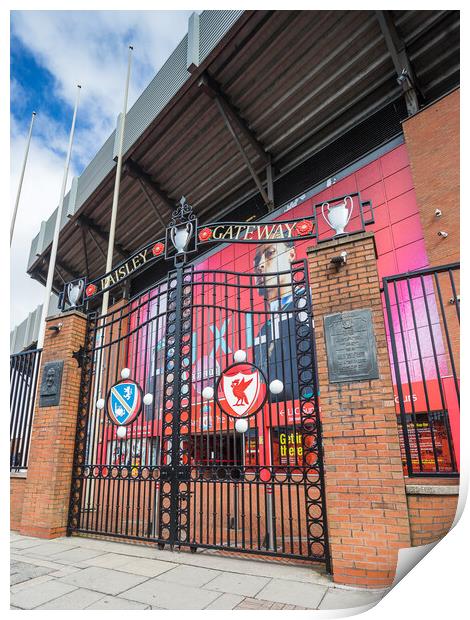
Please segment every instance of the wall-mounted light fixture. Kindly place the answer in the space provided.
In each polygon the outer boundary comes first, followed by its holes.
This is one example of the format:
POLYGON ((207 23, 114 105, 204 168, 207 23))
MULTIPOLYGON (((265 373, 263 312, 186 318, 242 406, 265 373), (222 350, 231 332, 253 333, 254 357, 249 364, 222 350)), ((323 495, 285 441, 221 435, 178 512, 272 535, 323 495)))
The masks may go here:
POLYGON ((56 333, 60 332, 61 329, 63 325, 63 323, 61 322, 55 325, 48 326, 48 330, 52 331, 56 333))
POLYGON ((347 260, 347 253, 346 251, 342 251, 338 256, 335 256, 331 258, 330 262, 335 266, 337 271, 343 266, 346 264, 347 260))
POLYGON ((442 215, 442 211, 440 209, 436 208, 435 212, 435 216, 436 218, 440 218, 442 215))

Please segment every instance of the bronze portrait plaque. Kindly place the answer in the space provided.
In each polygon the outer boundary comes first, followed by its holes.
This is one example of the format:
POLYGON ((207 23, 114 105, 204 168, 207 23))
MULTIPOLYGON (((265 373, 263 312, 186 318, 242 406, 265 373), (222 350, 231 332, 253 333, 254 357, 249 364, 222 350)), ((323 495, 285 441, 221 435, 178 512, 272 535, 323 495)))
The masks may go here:
POLYGON ((370 309, 361 309, 324 316, 324 325, 330 383, 350 382, 375 379, 379 379, 375 338, 372 323, 372 314, 370 309))
POLYGON ((53 361, 45 364, 44 367, 41 381, 39 406, 44 407, 57 406, 60 401, 61 386, 64 361, 53 361))

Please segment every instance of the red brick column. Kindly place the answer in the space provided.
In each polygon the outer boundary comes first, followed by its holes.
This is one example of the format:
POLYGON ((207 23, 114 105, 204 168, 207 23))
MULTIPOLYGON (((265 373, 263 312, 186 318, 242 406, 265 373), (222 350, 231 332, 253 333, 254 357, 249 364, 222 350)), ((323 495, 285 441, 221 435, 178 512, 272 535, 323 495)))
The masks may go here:
POLYGON ((371 232, 325 243, 308 250, 308 255, 316 333, 321 411, 323 430, 328 528, 334 582, 376 588, 390 586, 395 575, 398 549, 410 546, 410 531, 390 368, 377 269, 374 237, 371 232), (329 378, 323 322, 325 315, 365 308, 371 309, 373 327, 376 343, 380 379, 347 383, 330 383, 329 378), (347 264, 338 270, 329 261, 343 251, 347 252, 347 264))
MULTIPOLYGON (((460 89, 458 89, 403 122, 403 127, 424 236, 430 266, 438 266, 460 261, 460 89), (438 235, 439 231, 446 231, 449 235, 445 238, 438 235), (436 208, 442 211, 441 217, 437 218, 435 214, 436 208)), ((460 324, 455 309, 447 308, 446 315, 458 377, 460 375, 460 324)), ((440 278, 441 293, 445 304, 454 296, 448 277, 440 278)), ((457 293, 460 294, 460 273, 456 270, 453 274, 457 293)), ((442 334, 444 330, 441 324, 442 334)))
POLYGON ((85 341, 86 317, 75 310, 47 319, 46 334, 42 356, 39 383, 40 387, 44 364, 55 360, 64 362, 59 406, 39 407, 39 395, 37 398, 34 413, 28 471, 24 496, 20 533, 45 538, 52 538, 64 535, 66 531, 75 438, 81 371, 72 355, 85 341), (47 327, 63 323, 59 332, 50 331, 47 327))
POLYGON ((435 266, 458 261, 460 257, 460 126, 460 90, 458 89, 403 122, 403 128, 424 235, 425 243, 430 265, 435 266), (448 233, 447 239, 437 235, 438 231, 444 231, 448 233), (435 209, 442 210, 442 217, 436 218, 435 209))

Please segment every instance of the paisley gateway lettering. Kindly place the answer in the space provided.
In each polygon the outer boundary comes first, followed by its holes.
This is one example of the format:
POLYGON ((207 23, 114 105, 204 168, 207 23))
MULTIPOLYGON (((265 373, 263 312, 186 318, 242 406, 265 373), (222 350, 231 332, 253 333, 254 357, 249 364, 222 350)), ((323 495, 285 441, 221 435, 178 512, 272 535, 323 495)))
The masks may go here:
POLYGON ((101 289, 103 290, 116 284, 127 277, 136 270, 143 266, 149 259, 152 255, 148 249, 144 249, 108 275, 101 279, 101 289))
POLYGON ((261 240, 270 240, 278 238, 295 237, 295 223, 282 222, 280 223, 252 225, 244 224, 235 224, 219 225, 214 227, 212 233, 212 240, 236 240, 240 241, 261 240))

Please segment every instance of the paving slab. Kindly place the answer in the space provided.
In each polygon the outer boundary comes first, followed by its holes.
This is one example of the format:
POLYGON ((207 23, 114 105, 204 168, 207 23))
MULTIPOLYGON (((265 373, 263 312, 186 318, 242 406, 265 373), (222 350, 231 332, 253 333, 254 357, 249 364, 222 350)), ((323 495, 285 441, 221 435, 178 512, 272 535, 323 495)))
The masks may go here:
POLYGON ((318 608, 321 609, 345 609, 358 607, 366 605, 372 607, 383 598, 384 594, 383 592, 374 592, 350 590, 335 588, 329 588, 321 602, 318 608))
POLYGON ((96 567, 89 567, 80 571, 61 578, 58 581, 62 583, 69 584, 73 586, 98 591, 110 595, 116 595, 145 581, 146 577, 141 576, 104 568, 96 567))
POLYGON ((81 570, 80 568, 73 566, 64 566, 60 569, 50 573, 50 576, 60 578, 58 577, 63 577, 81 570))
POLYGON ((60 563, 54 562, 40 558, 33 558, 25 554, 20 555, 12 552, 10 555, 10 560, 20 561, 31 565, 44 567, 49 568, 52 570, 58 570, 64 567, 60 563))
POLYGON ((40 546, 43 544, 43 540, 39 539, 27 538, 23 538, 21 539, 15 540, 11 542, 11 548, 17 550, 21 550, 40 546))
POLYGON ((243 559, 234 557, 218 556, 214 554, 206 553, 196 553, 194 554, 183 552, 158 551, 158 559, 164 559, 169 554, 176 556, 171 561, 187 564, 188 565, 199 566, 221 571, 234 572, 256 576, 264 576, 270 578, 277 577, 297 581, 302 581, 306 583, 315 583, 321 585, 330 586, 332 582, 331 578, 321 572, 322 569, 316 570, 310 566, 308 567, 282 564, 278 562, 259 560, 243 559))
POLYGON ((212 590, 235 594, 248 597, 253 597, 269 583, 269 578, 235 573, 223 573, 206 585, 206 588, 212 590))
POLYGON ((53 577, 50 575, 45 575, 37 577, 31 579, 14 585, 10 587, 10 592, 15 593, 27 588, 31 587, 35 585, 39 585, 53 580, 53 577))
POLYGON ((154 578, 121 594, 120 597, 135 601, 170 610, 198 610, 203 609, 219 597, 219 593, 176 583, 163 581, 158 578, 154 578))
POLYGON ((86 589, 79 588, 41 605, 35 608, 38 609, 75 610, 84 609, 102 598, 102 593, 86 589))
POLYGON ((15 585, 25 581, 27 581, 40 576, 49 574, 54 569, 34 565, 16 560, 13 560, 10 565, 10 585, 15 585))
POLYGON ((279 579, 274 579, 256 594, 255 598, 281 603, 290 604, 305 607, 311 609, 316 609, 320 603, 327 590, 325 586, 292 581, 286 581, 279 579))
MULTIPOLYGON (((120 610, 133 609, 140 610, 151 609, 150 605, 143 603, 139 603, 134 601, 130 601, 122 598, 109 597, 105 597, 88 606, 86 609, 95 610, 120 610)), ((162 609, 160 608, 154 608, 157 609, 162 609)))
MULTIPOLYGON (((182 565, 176 565, 176 567, 160 575, 159 579, 163 581, 169 581, 182 584, 183 585, 189 585, 193 587, 199 587, 203 586, 215 578, 222 574, 220 571, 204 568, 182 565)), ((168 563, 162 562, 163 565, 168 563)))
POLYGON ((227 593, 223 593, 216 599, 205 608, 207 610, 232 610, 244 600, 244 597, 239 595, 227 593))
POLYGON ((183 550, 160 549, 127 543, 77 537, 61 538, 46 541, 14 534, 11 539, 11 565, 12 593, 11 608, 33 609, 148 609, 201 609, 224 610, 237 609, 270 610, 279 609, 368 609, 376 604, 387 592, 333 587, 330 577, 325 574, 323 567, 292 565, 249 558, 222 556, 203 550, 193 554, 183 550))
POLYGON ((54 555, 63 551, 67 551, 71 548, 69 545, 62 543, 49 541, 45 543, 41 540, 40 544, 34 546, 22 548, 20 552, 22 556, 26 554, 32 557, 37 557, 52 558, 54 555))
POLYGON ((76 548, 69 549, 55 553, 51 557, 54 561, 59 562, 64 562, 76 564, 104 554, 104 551, 78 547, 76 548))
POLYGON ((12 605, 25 609, 33 609, 51 600, 55 599, 76 589, 74 586, 55 580, 51 580, 46 583, 36 584, 32 586, 24 588, 19 591, 12 593, 10 601, 12 605))
POLYGON ((265 601, 258 599, 251 598, 247 597, 242 599, 241 603, 236 606, 235 610, 269 610, 273 607, 274 603, 271 601, 265 601))
MULTIPOLYGON (((155 577, 158 575, 165 576, 168 571, 173 572, 174 569, 179 568, 186 568, 174 563, 146 558, 135 558, 131 556, 121 556, 124 558, 124 562, 119 566, 119 570, 128 573, 150 577, 155 577)), ((195 571, 200 569, 190 567, 195 571)))
POLYGON ((92 566, 114 569, 119 569, 123 565, 124 565, 134 558, 131 556, 114 553, 104 553, 100 555, 87 560, 83 563, 92 566))
POLYGON ((151 559, 155 559, 157 550, 152 547, 145 546, 128 543, 129 544, 109 541, 97 541, 97 544, 92 548, 100 549, 104 552, 126 555, 137 557, 147 557, 151 559))

